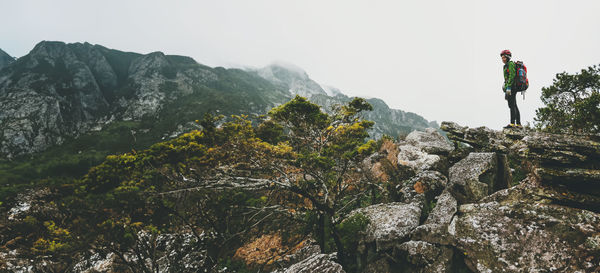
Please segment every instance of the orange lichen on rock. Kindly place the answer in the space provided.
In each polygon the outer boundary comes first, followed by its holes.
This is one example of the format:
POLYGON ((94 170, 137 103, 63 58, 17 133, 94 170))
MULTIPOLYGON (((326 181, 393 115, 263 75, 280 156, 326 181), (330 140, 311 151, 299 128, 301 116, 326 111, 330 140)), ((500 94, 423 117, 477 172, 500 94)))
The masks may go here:
POLYGON ((414 190, 419 194, 420 194, 424 193, 427 189, 427 187, 428 186, 424 185, 420 180, 413 185, 414 190))

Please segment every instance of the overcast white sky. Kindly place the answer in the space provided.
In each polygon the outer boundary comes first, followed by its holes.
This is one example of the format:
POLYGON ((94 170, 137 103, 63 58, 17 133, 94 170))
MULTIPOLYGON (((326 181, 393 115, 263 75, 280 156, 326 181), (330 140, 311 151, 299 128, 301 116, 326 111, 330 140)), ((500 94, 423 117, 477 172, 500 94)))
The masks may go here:
POLYGON ((144 0, 130 1, 0 0, 0 48, 17 57, 24 56, 40 40, 56 40, 68 42, 89 42, 120 50, 147 53, 155 51, 190 56, 208 66, 263 66, 275 61, 285 61, 301 67, 317 82, 337 87, 349 95, 381 98, 394 108, 417 113, 429 120, 449 120, 470 126, 486 126, 497 129, 508 123, 509 111, 500 88, 503 81, 499 51, 510 48, 515 59, 523 59, 529 70, 530 87, 524 101, 520 96, 518 101, 523 123, 532 122, 537 108, 541 106, 540 95, 541 87, 550 85, 556 73, 564 71, 572 73, 600 62, 600 0, 583 1, 485 1, 481 0, 463 1, 323 1, 248 0, 230 1, 154 1, 144 0))

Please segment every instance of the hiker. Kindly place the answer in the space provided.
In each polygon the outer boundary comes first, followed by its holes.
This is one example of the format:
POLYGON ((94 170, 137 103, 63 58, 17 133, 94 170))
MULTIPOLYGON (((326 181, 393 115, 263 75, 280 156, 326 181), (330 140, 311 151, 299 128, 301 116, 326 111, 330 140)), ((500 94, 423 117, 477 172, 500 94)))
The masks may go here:
POLYGON ((520 117, 520 113, 516 103, 516 95, 517 91, 515 87, 516 67, 515 63, 510 60, 512 56, 510 50, 503 50, 500 55, 504 64, 503 72, 504 76, 504 83, 502 87, 505 94, 505 99, 508 101, 508 105, 510 109, 510 123, 503 128, 522 128, 520 117))

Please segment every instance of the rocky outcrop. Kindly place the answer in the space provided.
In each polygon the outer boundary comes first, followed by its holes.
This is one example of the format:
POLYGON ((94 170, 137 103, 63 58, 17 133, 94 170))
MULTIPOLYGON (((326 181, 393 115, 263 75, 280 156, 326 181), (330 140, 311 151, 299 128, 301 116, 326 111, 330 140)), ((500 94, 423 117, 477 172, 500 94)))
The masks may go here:
POLYGON ((359 242, 364 245, 374 243, 378 251, 389 249, 397 243, 402 242, 414 228, 418 226, 421 214, 422 205, 417 203, 412 203, 408 204, 402 203, 391 203, 387 204, 379 204, 355 210, 349 216, 360 213, 369 218, 369 223, 363 236, 359 242))
POLYGON ((474 272, 547 272, 551 271, 562 272, 595 272, 600 270, 600 243, 600 215, 591 211, 554 204, 535 194, 535 190, 520 185, 497 192, 474 204, 461 205, 448 230, 455 239, 457 247, 465 252, 465 262, 474 272))
POLYGON ((431 170, 442 171, 443 173, 447 173, 448 163, 448 156, 454 149, 453 145, 436 130, 433 128, 429 128, 424 131, 413 131, 406 137, 404 141, 399 144, 398 163, 410 167, 416 172, 431 170))
MULTIPOLYGON (((461 127, 453 123, 443 122, 442 129, 447 131, 450 139, 466 143, 481 152, 490 152, 512 158, 528 168, 529 174, 519 185, 491 193, 477 195, 477 198, 462 198, 462 203, 447 229, 452 239, 450 243, 464 253, 465 264, 474 272, 595 272, 600 270, 598 236, 600 230, 598 188, 599 179, 594 175, 599 169, 597 136, 579 136, 557 135, 519 130, 494 131, 484 127, 478 128, 461 127)), ((462 160, 450 169, 450 185, 457 175, 463 176, 469 173, 464 167, 478 164, 461 164, 462 160)), ((456 198, 461 200, 462 192, 454 190, 456 198)), ((495 159, 489 156, 487 165, 495 159)))
POLYGON ((443 158, 438 155, 429 154, 414 146, 409 144, 404 144, 399 146, 398 161, 399 164, 410 167, 413 171, 418 172, 430 170, 443 170, 445 166, 443 158))
POLYGON ((453 240, 452 236, 447 232, 447 228, 458 209, 458 202, 449 191, 445 191, 437 197, 436 205, 430 213, 424 223, 413 230, 410 236, 411 240, 416 240, 445 245, 450 245, 453 240))
POLYGON ((475 128, 462 127, 453 122, 443 122, 441 128, 448 132, 448 137, 453 140, 467 143, 482 151, 499 152, 527 162, 531 164, 530 168, 541 184, 563 186, 575 191, 600 196, 600 136, 583 136, 561 135, 510 129, 500 132, 491 130, 485 127, 475 128))
POLYGON ((470 203, 478 200, 486 196, 499 189, 506 188, 509 183, 503 175, 503 170, 509 166, 505 163, 498 162, 498 156, 494 153, 471 153, 465 158, 451 167, 449 173, 450 184, 448 189, 456 198, 461 203, 470 203))
POLYGON ((429 154, 442 155, 447 155, 454 150, 454 146, 442 135, 434 128, 428 128, 423 131, 414 131, 409 134, 405 139, 406 142, 410 144, 419 148, 420 150, 429 154))
MULTIPOLYGON (((500 132, 484 128, 469 128, 450 123, 443 123, 442 128, 449 131, 450 139, 468 144, 466 148, 462 145, 456 145, 459 149, 445 151, 441 154, 450 158, 449 162, 455 162, 446 170, 449 176, 447 183, 433 183, 435 190, 432 198, 426 198, 426 192, 418 194, 416 189, 429 188, 429 183, 417 184, 424 177, 432 176, 437 172, 427 171, 417 172, 416 176, 404 182, 401 188, 401 202, 413 204, 435 202, 435 206, 423 221, 406 235, 398 236, 392 252, 387 248, 379 248, 372 261, 367 261, 366 272, 388 271, 393 268, 400 272, 600 272, 600 236, 600 199, 595 193, 593 174, 599 169, 597 165, 597 143, 594 136, 577 137, 573 136, 550 135, 537 132, 507 130, 500 132), (528 172, 525 180, 513 181, 512 172, 518 167, 528 172), (574 183, 587 183, 586 193, 581 186, 575 188, 574 183), (575 171, 559 173, 561 169, 575 171)), ((405 142, 400 144, 410 146, 427 155, 418 144, 405 142)))

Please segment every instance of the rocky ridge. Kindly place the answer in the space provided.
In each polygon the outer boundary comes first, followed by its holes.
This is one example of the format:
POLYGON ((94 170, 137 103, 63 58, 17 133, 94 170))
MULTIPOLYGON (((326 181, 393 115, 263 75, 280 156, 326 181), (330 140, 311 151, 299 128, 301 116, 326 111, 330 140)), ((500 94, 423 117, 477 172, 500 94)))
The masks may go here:
POLYGON ((5 52, 1 49, 0 50, 0 69, 1 69, 6 66, 10 64, 16 60, 11 56, 5 52))
MULTIPOLYGON (((401 195, 400 202, 374 205, 354 211, 365 214, 370 220, 368 228, 361 235, 361 245, 358 249, 361 272, 600 272, 600 201, 598 192, 600 179, 595 175, 600 168, 597 164, 600 153, 597 137, 556 135, 520 130, 495 131, 484 127, 476 128, 462 127, 454 123, 444 122, 442 128, 455 145, 442 138, 434 131, 411 133, 404 142, 397 143, 398 164, 414 169, 417 175, 398 186, 401 195), (526 167, 527 175, 522 181, 513 181, 515 164, 526 167), (451 164, 435 164, 438 160, 424 160, 430 157, 436 152, 441 159, 451 164), (415 222, 411 220, 422 218, 430 201, 436 204, 425 218, 415 222), (401 152, 409 145, 413 151, 409 156, 401 152), (386 208, 396 208, 383 213, 386 208), (402 209, 414 206, 411 210, 402 209)), ((380 174, 375 163, 370 170, 380 174)), ((287 272, 298 272, 289 267, 287 272)))

